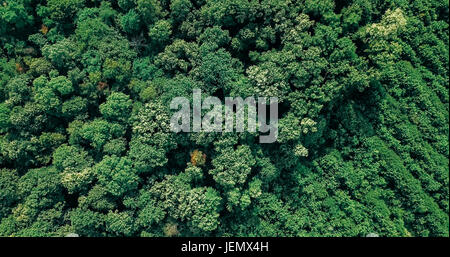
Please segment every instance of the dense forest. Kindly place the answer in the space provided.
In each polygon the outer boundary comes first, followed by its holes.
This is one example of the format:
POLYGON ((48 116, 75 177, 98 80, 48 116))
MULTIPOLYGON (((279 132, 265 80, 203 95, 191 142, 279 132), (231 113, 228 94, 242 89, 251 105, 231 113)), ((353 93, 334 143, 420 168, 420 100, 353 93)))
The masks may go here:
POLYGON ((65 236, 70 233, 86 236, 365 236, 372 233, 382 236, 449 236, 449 0, 121 0, 0 0, 0 236, 65 236), (174 111, 169 108, 170 100, 180 96, 191 97, 195 88, 211 96, 276 96, 279 100, 279 131, 276 143, 260 144, 258 132, 228 133, 173 133, 168 130, 168 122, 174 111))

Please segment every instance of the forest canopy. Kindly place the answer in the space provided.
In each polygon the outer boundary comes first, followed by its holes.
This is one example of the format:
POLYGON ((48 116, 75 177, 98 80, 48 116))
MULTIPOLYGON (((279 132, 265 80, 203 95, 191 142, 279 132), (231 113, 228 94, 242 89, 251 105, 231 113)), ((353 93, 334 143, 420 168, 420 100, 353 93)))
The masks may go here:
POLYGON ((382 236, 449 236, 449 0, 126 0, 0 0, 0 236, 64 236, 70 233, 91 237, 100 236, 365 236, 372 233, 382 236), (169 108, 171 100, 178 96, 190 97, 194 88, 221 99, 227 96, 271 96, 279 98, 279 134, 275 144, 259 144, 258 133, 173 133, 167 130, 173 110, 169 108))

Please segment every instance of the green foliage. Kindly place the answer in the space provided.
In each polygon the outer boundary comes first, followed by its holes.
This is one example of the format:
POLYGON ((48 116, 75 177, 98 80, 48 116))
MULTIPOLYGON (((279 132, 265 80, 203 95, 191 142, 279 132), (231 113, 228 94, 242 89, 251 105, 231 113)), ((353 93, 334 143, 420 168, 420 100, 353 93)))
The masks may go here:
POLYGON ((17 191, 17 187, 19 178, 17 172, 13 170, 2 169, 0 172, 0 189, 2 193, 0 197, 0 208, 1 206, 0 218, 6 217, 10 212, 13 205, 19 198, 17 191))
POLYGON ((124 157, 109 156, 105 156, 102 161, 93 167, 94 173, 97 177, 99 183, 105 187, 108 192, 115 196, 121 196, 126 193, 130 191, 134 190, 138 187, 139 177, 135 173, 132 167, 132 163, 128 158, 124 157))
POLYGON ((52 88, 57 91, 62 95, 67 95, 73 92, 74 88, 73 90, 72 82, 65 77, 63 76, 57 76, 59 77, 51 78, 48 84, 49 87, 52 88))
POLYGON ((2 0, 0 4, 0 186, 0 236, 62 236, 70 232, 88 236, 361 236, 373 233, 383 236, 449 236, 449 1, 429 0, 273 1, 217 0, 198 1, 182 0, 119 0, 115 1, 55 0, 2 0), (205 95, 216 95, 223 101, 226 96, 275 96, 279 98, 279 129, 277 141, 271 144, 258 144, 258 133, 171 133, 169 123, 173 110, 168 109, 173 98, 181 96, 190 98, 197 87, 205 95))
POLYGON ((131 114, 132 100, 126 95, 119 92, 115 92, 108 96, 107 101, 99 106, 100 111, 104 118, 111 121, 117 121, 126 122, 131 114))
POLYGON ((80 136, 89 143, 90 146, 96 151, 100 151, 107 142, 113 138, 117 138, 121 136, 125 133, 124 128, 120 124, 114 123, 110 123, 102 119, 96 119, 96 120, 86 123, 81 127, 80 136))
POLYGON ((138 14, 132 9, 126 14, 121 17, 120 22, 122 29, 126 32, 131 34, 134 33, 138 32, 140 28, 140 18, 138 14))
POLYGON ((85 0, 64 0, 60 1, 56 0, 48 0, 47 3, 48 12, 50 13, 50 17, 55 20, 58 21, 73 16, 79 9, 83 8, 84 4, 85 4, 85 0))
POLYGON ((0 9, 0 35, 6 35, 12 32, 20 32, 28 26, 32 25, 34 21, 34 17, 31 13, 31 9, 28 5, 29 1, 23 0, 18 1, 12 1, 2 2, 2 6, 0 9))
POLYGON ((214 168, 209 171, 213 176, 215 181, 220 185, 226 188, 232 188, 238 185, 242 184, 246 181, 247 177, 250 173, 252 168, 255 164, 255 161, 252 155, 249 147, 245 145, 240 145, 235 151, 230 147, 221 150, 217 157, 214 158, 212 162, 214 168))

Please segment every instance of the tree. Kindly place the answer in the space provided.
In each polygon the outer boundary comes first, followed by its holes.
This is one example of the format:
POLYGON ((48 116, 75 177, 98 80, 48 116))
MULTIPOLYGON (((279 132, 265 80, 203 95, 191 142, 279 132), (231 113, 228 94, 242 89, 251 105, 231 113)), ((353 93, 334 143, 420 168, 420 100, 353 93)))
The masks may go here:
POLYGON ((132 167, 132 162, 126 157, 109 156, 105 156, 102 161, 93 167, 93 171, 97 178, 100 184, 104 186, 108 192, 115 196, 119 197, 130 191, 132 191, 136 189, 138 185, 139 179, 132 167))
POLYGON ((104 118, 111 121, 127 122, 128 119, 131 113, 132 101, 128 96, 122 93, 118 92, 114 92, 108 97, 106 102, 100 105, 100 111, 104 118))
POLYGON ((34 21, 34 17, 29 12, 31 11, 26 1, 21 0, 21 1, 4 2, 2 7, 0 11, 0 35, 6 35, 11 32, 19 32, 23 30, 27 26, 33 25, 34 21))
POLYGON ((71 81, 66 78, 67 77, 61 76, 57 76, 59 77, 51 78, 48 84, 49 87, 55 90, 64 96, 69 94, 73 92, 74 89, 71 81))
POLYGON ((133 127, 133 135, 130 144, 129 156, 132 161, 135 168, 139 173, 144 173, 149 172, 158 167, 164 166, 167 162, 166 152, 174 146, 173 136, 169 131, 169 117, 165 109, 160 102, 146 104, 137 114, 133 127))
POLYGON ((0 198, 1 202, 0 207, 1 212, 0 213, 0 219, 1 219, 7 216, 11 210, 14 203, 19 200, 19 196, 17 193, 17 188, 19 177, 16 170, 12 170, 2 169, 0 171, 0 189, 2 193, 0 198))
POLYGON ((211 175, 213 175, 214 179, 217 183, 225 188, 232 188, 241 185, 246 182, 247 178, 256 162, 252 156, 249 146, 245 145, 241 145, 235 150, 230 147, 224 149, 220 149, 218 154, 212 161, 214 168, 209 171, 211 175))
POLYGON ((123 127, 119 124, 115 123, 110 123, 102 119, 98 119, 91 122, 83 124, 81 128, 80 135, 81 137, 89 142, 90 146, 96 151, 101 151, 103 147, 109 140, 123 136, 125 132, 123 127))

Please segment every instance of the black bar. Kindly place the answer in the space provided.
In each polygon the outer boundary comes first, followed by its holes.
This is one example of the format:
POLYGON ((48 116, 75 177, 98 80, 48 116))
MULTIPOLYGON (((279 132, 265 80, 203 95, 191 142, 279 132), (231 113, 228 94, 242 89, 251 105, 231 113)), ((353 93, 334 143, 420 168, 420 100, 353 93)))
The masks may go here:
POLYGON ((0 238, 0 248, 2 253, 6 253, 6 248, 11 248, 16 254, 22 251, 30 251, 35 254, 39 252, 52 252, 58 249, 63 249, 58 255, 84 256, 88 253, 102 254, 111 253, 117 255, 146 257, 155 256, 266 256, 332 256, 343 254, 354 254, 360 256, 386 256, 396 253, 403 257, 407 252, 415 254, 425 251, 429 257, 433 252, 442 254, 448 249, 449 238, 269 238, 265 237, 241 238, 234 237, 226 238, 216 238, 212 237, 206 238, 197 237, 183 238, 81 238, 0 238), (214 250, 210 251, 213 244, 214 250))

